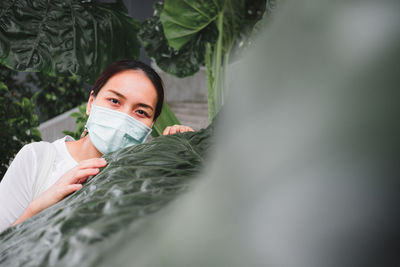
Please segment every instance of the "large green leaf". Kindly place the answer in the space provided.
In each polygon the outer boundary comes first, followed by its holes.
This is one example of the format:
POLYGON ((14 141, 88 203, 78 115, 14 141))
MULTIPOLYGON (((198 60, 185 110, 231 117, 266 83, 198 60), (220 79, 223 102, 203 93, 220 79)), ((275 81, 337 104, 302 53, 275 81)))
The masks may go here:
POLYGON ((213 126, 201 131, 157 137, 147 143, 130 147, 105 156, 108 164, 98 175, 85 184, 83 188, 74 194, 23 223, 7 230, 0 234, 0 266, 97 266, 110 249, 114 246, 115 237, 122 237, 127 229, 136 229, 137 234, 147 229, 155 213, 163 209, 168 204, 190 188, 194 177, 201 170, 207 153, 212 143, 213 126))
POLYGON ((138 58, 140 45, 137 39, 137 32, 140 24, 121 10, 121 0, 114 4, 102 4, 72 0, 55 0, 51 1, 43 0, 30 1, 26 0, 18 0, 14 1, 0 1, 0 62, 18 71, 38 71, 53 75, 67 75, 76 74, 81 76, 91 84, 105 67, 115 60, 123 58, 138 58))
POLYGON ((199 38, 200 34, 204 34, 210 24, 218 25, 222 39, 224 53, 229 52, 233 44, 236 40, 239 34, 250 32, 255 23, 261 18, 265 11, 267 0, 204 0, 190 1, 171 0, 165 0, 164 8, 160 16, 166 38, 171 46, 176 49, 180 49, 192 40, 199 38))
POLYGON ((162 70, 178 77, 184 77, 192 75, 197 72, 204 63, 205 45, 206 42, 212 42, 216 39, 217 31, 215 25, 211 25, 207 26, 207 30, 199 34, 198 38, 193 38, 191 40, 178 50, 176 50, 169 45, 163 33, 163 27, 160 18, 160 14, 163 7, 163 2, 157 2, 154 6, 154 15, 143 22, 139 33, 139 37, 148 56, 152 58, 162 70))
POLYGON ((164 4, 164 8, 160 16, 160 18, 164 28, 164 32, 169 44, 174 48, 178 50, 179 49, 197 35, 200 31, 204 29, 211 23, 217 19, 219 13, 223 10, 224 0, 215 1, 211 0, 183 1, 179 0, 166 0, 164 4))

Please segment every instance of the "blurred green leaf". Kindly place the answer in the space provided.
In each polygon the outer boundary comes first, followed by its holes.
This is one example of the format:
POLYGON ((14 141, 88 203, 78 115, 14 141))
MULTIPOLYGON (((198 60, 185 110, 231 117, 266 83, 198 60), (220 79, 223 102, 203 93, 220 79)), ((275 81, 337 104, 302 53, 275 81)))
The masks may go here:
POLYGON ((78 112, 73 112, 73 114, 72 112, 70 116, 76 118, 80 117, 82 115, 78 112))

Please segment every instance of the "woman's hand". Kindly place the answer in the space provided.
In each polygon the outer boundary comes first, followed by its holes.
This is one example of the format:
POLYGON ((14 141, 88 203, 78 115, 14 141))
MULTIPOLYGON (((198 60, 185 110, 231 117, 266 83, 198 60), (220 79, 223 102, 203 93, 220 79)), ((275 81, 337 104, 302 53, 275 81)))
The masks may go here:
POLYGON ((91 176, 98 174, 100 170, 99 168, 103 167, 107 164, 104 158, 94 158, 79 162, 77 166, 73 168, 66 173, 52 186, 47 190, 41 194, 35 199, 31 202, 29 206, 17 221, 13 225, 20 223, 47 208, 53 205, 61 200, 70 194, 82 188, 82 184, 91 176))
POLYGON ((191 127, 182 125, 172 125, 174 126, 170 126, 166 127, 164 131, 163 130, 163 135, 168 135, 178 133, 182 133, 187 132, 189 131, 194 132, 194 131, 191 127))

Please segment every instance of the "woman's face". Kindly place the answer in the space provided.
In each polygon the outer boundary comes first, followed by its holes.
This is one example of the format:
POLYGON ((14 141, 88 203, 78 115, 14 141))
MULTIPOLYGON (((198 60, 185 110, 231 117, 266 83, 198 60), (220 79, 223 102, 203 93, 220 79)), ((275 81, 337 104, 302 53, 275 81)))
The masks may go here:
POLYGON ((154 115, 158 97, 155 87, 147 76, 141 70, 126 70, 113 75, 100 90, 95 99, 91 93, 87 107, 87 114, 90 114, 92 103, 94 100, 96 105, 105 107, 125 113, 140 121, 150 127, 154 119, 154 115))

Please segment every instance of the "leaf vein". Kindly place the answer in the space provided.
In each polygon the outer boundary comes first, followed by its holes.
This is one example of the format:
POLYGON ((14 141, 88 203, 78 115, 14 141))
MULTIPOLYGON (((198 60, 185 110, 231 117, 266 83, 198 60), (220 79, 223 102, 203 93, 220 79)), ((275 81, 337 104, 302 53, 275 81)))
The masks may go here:
POLYGON ((30 64, 31 61, 33 57, 34 52, 37 48, 40 40, 40 38, 42 31, 42 26, 47 19, 50 4, 50 0, 48 0, 47 3, 47 5, 44 16, 40 23, 38 27, 38 32, 36 38, 34 42, 27 61, 25 68, 27 68, 30 64))
POLYGON ((77 43, 76 36, 76 22, 75 15, 73 9, 72 4, 73 3, 69 2, 70 6, 71 16, 72 21, 73 37, 73 55, 72 59, 73 63, 73 67, 75 70, 76 63, 77 65, 76 58, 76 41, 77 43))
POLYGON ((207 18, 208 20, 212 20, 213 19, 209 17, 209 16, 199 9, 187 2, 187 0, 184 0, 185 5, 186 4, 190 7, 195 10, 203 16, 207 18))

